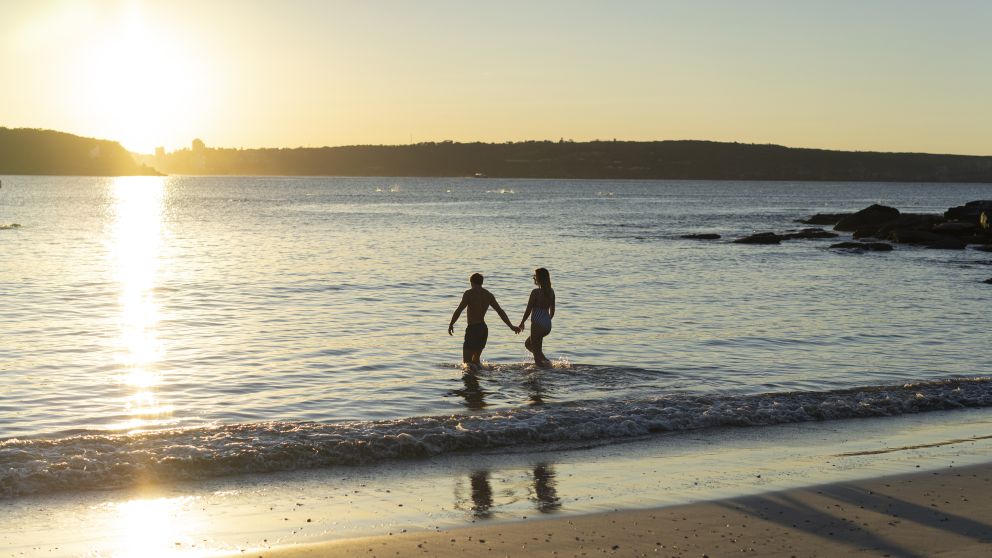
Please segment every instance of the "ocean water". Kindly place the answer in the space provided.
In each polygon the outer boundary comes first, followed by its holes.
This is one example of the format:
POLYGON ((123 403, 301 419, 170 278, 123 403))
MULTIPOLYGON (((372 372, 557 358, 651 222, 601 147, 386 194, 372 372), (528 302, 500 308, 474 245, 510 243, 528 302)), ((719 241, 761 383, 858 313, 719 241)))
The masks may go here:
POLYGON ((974 199, 992 199, 992 185, 933 184, 352 178, 155 177, 151 178, 4 177, 0 198, 0 226, 0 247, 0 497, 307 468, 387 462, 456 452, 490 451, 523 443, 597 442, 720 426, 744 427, 992 406, 989 309, 992 256, 976 250, 944 251, 899 246, 891 253, 855 254, 828 249, 831 240, 793 240, 777 246, 736 245, 728 240, 750 232, 803 227, 792 221, 816 212, 853 211, 878 202, 912 212, 938 212, 974 199), (534 267, 549 268, 558 299, 554 330, 544 345, 554 369, 530 367, 522 335, 514 335, 491 310, 487 368, 469 377, 459 368, 464 317, 449 338, 446 325, 472 272, 479 272, 515 324, 524 310, 534 267), (721 241, 682 240, 680 234, 719 232, 721 241))

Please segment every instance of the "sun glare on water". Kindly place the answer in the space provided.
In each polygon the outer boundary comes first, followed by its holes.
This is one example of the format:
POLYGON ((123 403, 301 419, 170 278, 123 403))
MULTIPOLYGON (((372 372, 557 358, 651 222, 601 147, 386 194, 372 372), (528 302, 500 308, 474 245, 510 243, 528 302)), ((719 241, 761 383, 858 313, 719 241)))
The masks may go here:
POLYGON ((157 424, 168 419, 172 410, 171 406, 162 404, 156 396, 155 389, 161 382, 161 376, 155 365, 162 359, 163 352, 157 337, 157 327, 160 317, 155 291, 163 241, 162 210, 166 179, 158 177, 119 177, 113 181, 114 215, 111 253, 114 276, 119 286, 119 323, 120 333, 116 360, 121 371, 119 382, 133 390, 124 406, 131 419, 113 428, 130 430, 157 424))

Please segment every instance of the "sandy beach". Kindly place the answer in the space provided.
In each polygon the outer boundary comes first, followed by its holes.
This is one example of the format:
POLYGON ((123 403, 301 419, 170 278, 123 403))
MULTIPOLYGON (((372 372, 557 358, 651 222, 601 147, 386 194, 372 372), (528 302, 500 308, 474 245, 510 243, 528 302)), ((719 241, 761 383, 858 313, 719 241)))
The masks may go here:
POLYGON ((838 556, 846 554, 901 557, 988 556, 992 549, 992 464, 985 464, 784 491, 733 499, 648 510, 620 511, 557 519, 528 521, 428 532, 398 534, 276 549, 256 554, 268 558, 296 558, 322 556, 595 556, 599 555, 701 557, 748 555, 777 557, 838 556))
POLYGON ((742 552, 757 556, 832 556, 861 550, 871 556, 933 556, 945 552, 983 554, 989 549, 992 515, 987 504, 992 476, 992 413, 978 409, 873 420, 837 421, 745 429, 720 429, 696 432, 689 436, 658 436, 636 442, 542 452, 529 448, 507 453, 468 454, 396 464, 292 472, 98 492, 69 493, 16 499, 5 504, 0 540, 5 556, 353 556, 458 555, 637 556, 725 556, 742 552))

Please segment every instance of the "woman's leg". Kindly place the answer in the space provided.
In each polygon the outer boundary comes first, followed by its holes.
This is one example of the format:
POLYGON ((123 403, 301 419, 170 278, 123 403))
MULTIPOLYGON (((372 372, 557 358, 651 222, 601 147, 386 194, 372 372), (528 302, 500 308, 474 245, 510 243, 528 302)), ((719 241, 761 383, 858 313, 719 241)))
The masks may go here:
POLYGON ((530 349, 534 355, 536 364, 545 366, 548 360, 543 353, 543 339, 551 332, 543 328, 531 326, 532 333, 529 339, 530 343, 530 349))

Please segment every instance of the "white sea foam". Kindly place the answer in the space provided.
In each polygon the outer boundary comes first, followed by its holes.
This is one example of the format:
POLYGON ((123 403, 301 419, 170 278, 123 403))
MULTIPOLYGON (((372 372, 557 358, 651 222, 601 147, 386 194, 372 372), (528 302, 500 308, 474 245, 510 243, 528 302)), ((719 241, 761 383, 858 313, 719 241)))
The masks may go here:
POLYGON ((119 487, 133 484, 345 465, 355 465, 433 456, 454 451, 476 451, 529 444, 619 439, 659 432, 678 432, 712 427, 757 426, 812 421, 876 417, 971 407, 992 407, 992 378, 969 378, 818 392, 763 393, 754 395, 720 396, 681 393, 636 400, 541 405, 482 414, 416 417, 383 421, 360 421, 326 424, 303 422, 268 422, 120 435, 91 433, 50 440, 8 440, 0 443, 0 495, 7 498, 37 493, 119 487))

